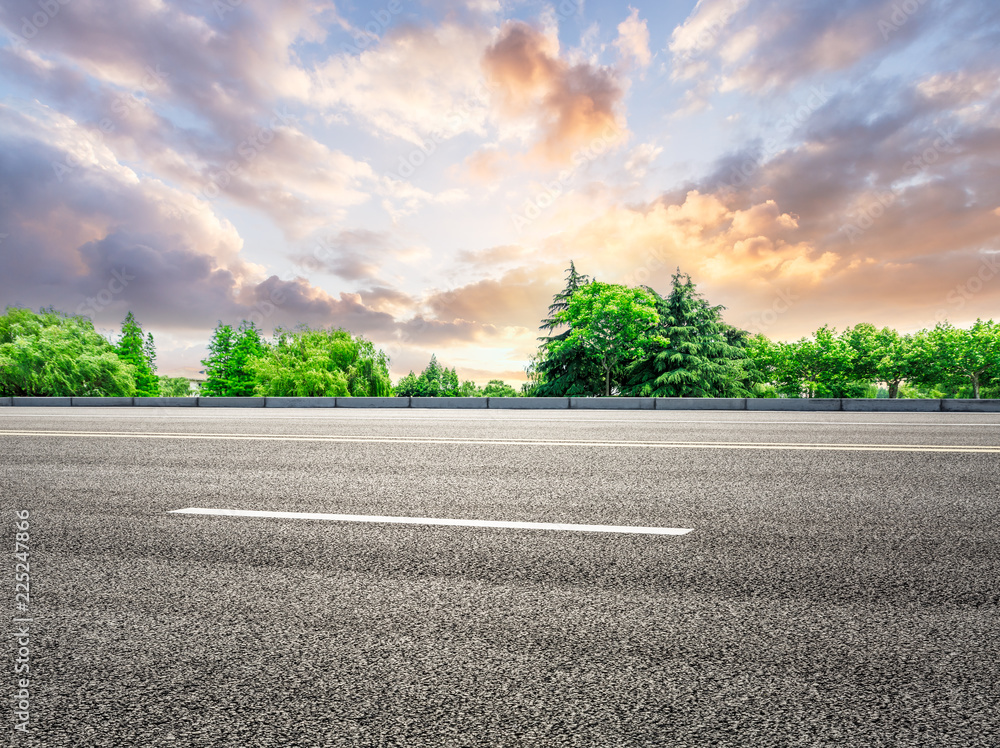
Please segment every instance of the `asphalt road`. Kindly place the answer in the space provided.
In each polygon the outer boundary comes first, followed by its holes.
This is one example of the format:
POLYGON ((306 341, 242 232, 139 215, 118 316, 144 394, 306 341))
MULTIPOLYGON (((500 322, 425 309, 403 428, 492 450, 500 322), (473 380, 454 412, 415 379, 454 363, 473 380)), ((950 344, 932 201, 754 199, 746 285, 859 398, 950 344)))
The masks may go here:
POLYGON ((31 609, 18 614, 13 593, 1 604, 9 619, 30 614, 30 717, 27 735, 15 731, 17 637, 6 636, 3 688, 13 746, 997 746, 1000 727, 1000 416, 983 414, 737 413, 659 412, 68 410, 0 409, 0 544, 11 576, 17 510, 30 511, 31 609), (682 536, 385 524, 173 514, 188 507, 689 528, 682 536))

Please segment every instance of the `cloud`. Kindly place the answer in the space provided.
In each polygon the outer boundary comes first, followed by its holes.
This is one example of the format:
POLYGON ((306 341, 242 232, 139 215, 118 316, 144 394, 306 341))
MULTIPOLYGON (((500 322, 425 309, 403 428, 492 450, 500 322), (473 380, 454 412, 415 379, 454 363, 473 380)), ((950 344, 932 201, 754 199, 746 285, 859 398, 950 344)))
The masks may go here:
POLYGON ((393 246, 391 238, 386 232, 375 232, 365 229, 341 230, 337 235, 319 238, 311 252, 300 252, 292 254, 291 258, 299 265, 309 270, 333 274, 347 280, 362 280, 374 278, 379 274, 380 261, 393 246))
POLYGON ((539 274, 536 269, 520 267, 506 272, 498 278, 489 278, 471 283, 443 292, 437 292, 428 296, 424 303, 434 312, 436 318, 443 320, 476 322, 497 327, 516 327, 535 330, 546 311, 557 288, 561 268, 550 268, 555 274, 539 274))
POLYGON ((61 7, 60 11, 30 45, 0 50, 6 76, 35 95, 55 100, 79 134, 91 133, 119 160, 142 163, 144 169, 210 200, 222 195, 271 216, 290 238, 298 238, 340 217, 345 208, 367 201, 375 177, 370 167, 305 135, 300 117, 283 102, 305 100, 309 89, 308 75, 296 65, 288 49, 295 40, 319 40, 324 34, 319 24, 329 13, 304 3, 289 3, 279 8, 232 6, 222 3, 206 6, 204 15, 178 5, 135 5, 111 15, 83 0, 61 7))
POLYGON ((618 37, 614 43, 623 59, 633 61, 641 67, 647 67, 651 62, 652 58, 649 47, 649 33, 645 19, 640 20, 638 16, 638 9, 630 8, 630 16, 618 25, 618 37))
POLYGON ((421 146, 432 136, 443 141, 467 131, 484 135, 489 113, 489 98, 478 71, 479 58, 489 39, 487 29, 448 21, 438 27, 398 26, 390 29, 378 44, 356 55, 345 53, 334 55, 318 66, 313 76, 309 99, 312 104, 335 111, 343 111, 361 119, 382 132, 421 146))
POLYGON ((5 271, 0 278, 0 294, 10 303, 34 307, 55 304, 66 311, 87 314, 101 324, 114 326, 132 309, 147 325, 166 330, 203 330, 215 320, 253 319, 266 327, 300 323, 345 325, 358 332, 392 331, 393 317, 366 307, 356 295, 331 296, 300 278, 280 279, 242 257, 243 242, 232 223, 216 216, 209 204, 151 177, 147 177, 118 162, 108 147, 82 136, 72 119, 44 109, 30 115, 3 106, 0 131, 0 185, 17 185, 17 190, 6 188, 0 208, 0 224, 8 235, 4 243, 5 271))
POLYGON ((505 24, 498 38, 487 50, 483 58, 483 69, 491 83, 501 116, 517 121, 527 122, 532 140, 531 155, 545 162, 559 164, 569 162, 574 152, 599 138, 609 142, 619 142, 625 139, 624 125, 617 111, 624 91, 613 71, 586 63, 571 64, 560 58, 557 39, 521 22, 514 21, 505 24))
POLYGON ((752 147, 719 160, 714 170, 684 190, 670 192, 648 204, 609 207, 595 216, 594 205, 562 220, 570 228, 547 238, 545 252, 572 252, 581 270, 608 280, 666 288, 673 269, 679 265, 708 290, 711 300, 730 306, 729 320, 777 335, 796 337, 826 321, 841 327, 862 321, 913 329, 947 317, 960 324, 993 316, 1000 299, 1000 192, 994 175, 1000 167, 1000 129, 993 115, 1000 103, 1000 87, 983 84, 992 74, 978 71, 954 76, 926 75, 910 80, 874 81, 835 97, 814 112, 780 149, 752 147), (794 312, 777 317, 772 313, 777 299, 794 297, 794 312), (765 326, 761 321, 766 314, 774 318, 765 326))
POLYGON ((756 94, 787 88, 812 75, 847 70, 863 62, 871 69, 880 60, 910 43, 928 29, 940 23, 944 10, 934 8, 932 3, 914 3, 914 13, 905 12, 898 18, 900 4, 894 0, 843 0, 834 4, 821 0, 806 0, 794 3, 757 0, 700 0, 689 17, 672 32, 669 48, 673 57, 673 77, 678 80, 700 82, 703 96, 708 94, 705 84, 710 82, 710 90, 745 90, 756 94))

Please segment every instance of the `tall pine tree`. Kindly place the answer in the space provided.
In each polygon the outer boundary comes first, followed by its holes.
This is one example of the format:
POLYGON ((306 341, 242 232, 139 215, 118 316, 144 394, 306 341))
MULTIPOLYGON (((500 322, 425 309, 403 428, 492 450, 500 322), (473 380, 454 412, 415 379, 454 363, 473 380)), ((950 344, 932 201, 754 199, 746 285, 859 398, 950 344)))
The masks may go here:
POLYGON ((200 393, 205 396, 249 397, 253 395, 257 379, 249 365, 251 360, 261 356, 265 351, 266 347, 259 330, 254 323, 244 320, 235 332, 231 326, 219 323, 209 344, 210 356, 201 362, 206 368, 207 379, 200 389, 200 393))
POLYGON ((201 361, 205 367, 206 381, 200 386, 199 393, 204 396, 211 397, 227 396, 229 392, 228 378, 231 367, 231 362, 235 339, 234 331, 231 326, 220 321, 213 333, 212 338, 209 343, 209 357, 201 361))
POLYGON ((712 306, 697 291, 689 275, 682 275, 679 269, 672 277, 672 290, 666 298, 653 291, 660 320, 656 334, 660 339, 648 354, 628 367, 625 391, 636 396, 667 397, 730 397, 745 396, 742 362, 746 355, 740 342, 743 336, 721 321, 722 306, 712 306))
POLYGON ((155 371, 155 347, 152 334, 145 336, 141 327, 135 319, 133 313, 129 311, 122 325, 120 338, 116 347, 116 351, 120 359, 135 368, 134 375, 136 388, 135 395, 141 397, 154 397, 159 395, 159 381, 155 371))
MULTIPOLYGON (((582 345, 566 345, 565 341, 569 338, 571 331, 568 327, 558 333, 538 338, 540 345, 537 361, 533 363, 532 377, 537 383, 532 392, 534 396, 587 396, 600 394, 604 389, 604 377, 598 362, 582 345)), ((540 330, 553 332, 564 325, 557 317, 568 309, 570 300, 576 291, 592 282, 589 277, 576 271, 575 264, 571 261, 567 274, 566 287, 554 296, 553 301, 548 310, 548 316, 540 326, 540 330)))

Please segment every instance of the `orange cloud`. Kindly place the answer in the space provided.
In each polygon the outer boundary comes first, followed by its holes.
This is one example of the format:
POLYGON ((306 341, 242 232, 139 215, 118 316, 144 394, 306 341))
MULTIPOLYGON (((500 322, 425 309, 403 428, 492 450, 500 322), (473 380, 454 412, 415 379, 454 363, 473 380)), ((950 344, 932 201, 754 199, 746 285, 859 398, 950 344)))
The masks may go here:
POLYGON ((623 95, 622 86, 611 71, 584 63, 572 65, 560 58, 557 40, 522 22, 507 22, 499 38, 484 54, 482 67, 497 97, 501 115, 531 122, 537 140, 530 154, 548 163, 567 163, 576 151, 596 139, 618 142, 624 139, 624 129, 615 111, 623 95))

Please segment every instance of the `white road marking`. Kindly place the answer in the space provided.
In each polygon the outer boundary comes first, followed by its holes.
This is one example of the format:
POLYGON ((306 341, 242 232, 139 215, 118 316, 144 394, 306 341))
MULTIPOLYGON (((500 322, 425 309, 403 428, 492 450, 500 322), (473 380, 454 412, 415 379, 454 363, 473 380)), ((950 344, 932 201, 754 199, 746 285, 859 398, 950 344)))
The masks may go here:
MULTIPOLYGON (((200 412, 195 408, 144 408, 139 412, 123 407, 116 413, 107 413, 104 407, 101 413, 25 413, 21 407, 16 408, 2 407, 0 417, 47 418, 66 418, 136 420, 147 418, 170 418, 176 421, 206 419, 239 421, 264 415, 270 420, 302 420, 311 421, 330 420, 438 422, 453 421, 468 423, 471 416, 487 414, 503 422, 580 423, 622 423, 637 424, 636 418, 589 418, 561 417, 566 412, 592 415, 593 411, 556 410, 558 416, 533 418, 508 416, 511 410, 468 410, 465 416, 444 415, 440 410, 413 409, 429 415, 401 415, 409 409, 392 410, 369 416, 329 414, 327 409, 317 409, 316 415, 283 415, 280 409, 251 408, 247 411, 213 408, 211 412, 200 412)), ((980 423, 950 423, 946 421, 935 423, 863 421, 820 421, 790 420, 696 419, 650 418, 642 424, 732 424, 777 425, 862 426, 888 426, 933 428, 974 426, 979 427, 1000 427, 1000 421, 980 423)), ((1000 415, 996 413, 950 412, 933 413, 915 412, 910 415, 981 418, 1000 415)), ((657 416, 668 415, 679 411, 661 411, 637 410, 630 413, 657 416)), ((888 413, 869 413, 873 416, 900 415, 888 413)), ((786 415, 781 412, 773 412, 775 416, 786 415)), ((831 410, 830 415, 843 413, 831 410)))
POLYGON ((352 436, 332 435, 291 435, 148 432, 86 432, 46 430, 42 431, 0 431, 0 436, 51 436, 89 438, 99 438, 197 440, 274 441, 336 443, 375 443, 496 446, 533 446, 612 447, 678 449, 722 449, 868 451, 965 453, 1000 453, 1000 445, 927 445, 883 444, 708 442, 606 441, 567 440, 538 440, 467 438, 352 436))
POLYGON ((539 522, 526 522, 435 518, 403 517, 303 512, 238 510, 207 508, 187 508, 174 510, 168 513, 245 517, 321 520, 333 521, 400 524, 544 530, 664 535, 686 535, 693 530, 682 528, 629 526, 572 524, 539 522))

